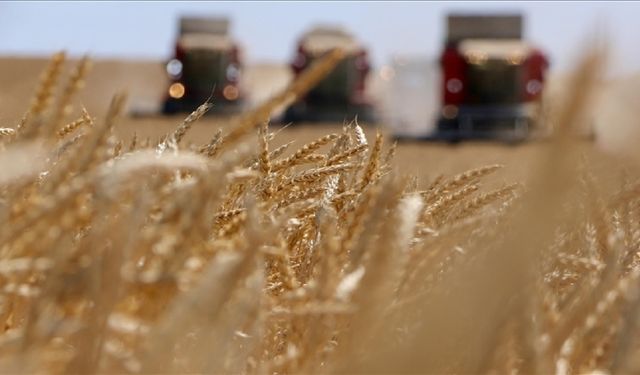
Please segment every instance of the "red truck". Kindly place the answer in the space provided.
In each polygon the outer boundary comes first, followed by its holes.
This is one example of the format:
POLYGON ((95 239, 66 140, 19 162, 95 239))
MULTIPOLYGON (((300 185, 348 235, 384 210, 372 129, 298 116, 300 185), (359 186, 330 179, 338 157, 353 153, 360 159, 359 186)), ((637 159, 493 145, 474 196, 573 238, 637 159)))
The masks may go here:
POLYGON ((539 112, 541 95, 545 84, 545 76, 549 63, 545 53, 522 39, 523 20, 520 15, 480 15, 450 14, 447 20, 447 37, 440 61, 442 75, 441 88, 442 105, 433 138, 452 141, 467 139, 494 139, 510 141, 519 141, 528 138, 536 129, 536 118, 539 112))

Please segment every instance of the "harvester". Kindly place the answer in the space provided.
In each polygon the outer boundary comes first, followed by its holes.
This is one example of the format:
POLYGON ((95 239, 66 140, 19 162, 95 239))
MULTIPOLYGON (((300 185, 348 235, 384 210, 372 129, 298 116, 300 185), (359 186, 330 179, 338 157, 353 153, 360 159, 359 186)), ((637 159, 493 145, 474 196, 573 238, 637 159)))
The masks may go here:
POLYGON ((540 109, 541 98, 549 59, 541 51, 522 39, 523 20, 521 15, 473 15, 451 14, 447 20, 447 37, 440 61, 442 75, 441 92, 442 104, 434 133, 429 138, 438 140, 455 141, 466 139, 488 139, 512 142, 524 140, 534 135, 541 127, 536 124, 540 109))
POLYGON ((244 94, 240 85, 242 77, 242 64, 239 46, 228 36, 229 22, 227 18, 197 17, 184 17, 180 19, 179 34, 175 46, 175 55, 166 63, 166 70, 170 80, 162 110, 166 114, 171 114, 179 112, 190 112, 209 99, 214 105, 210 113, 233 112, 241 109, 244 100, 244 94))
POLYGON ((339 27, 325 26, 318 26, 305 33, 298 41, 296 56, 291 64, 292 74, 296 77, 317 59, 334 48, 341 48, 347 55, 330 74, 326 77, 304 97, 291 105, 286 111, 283 118, 283 122, 340 122, 353 119, 356 115, 361 122, 370 123, 375 121, 374 109, 366 95, 366 81, 370 68, 367 50, 361 46, 351 34, 339 27))

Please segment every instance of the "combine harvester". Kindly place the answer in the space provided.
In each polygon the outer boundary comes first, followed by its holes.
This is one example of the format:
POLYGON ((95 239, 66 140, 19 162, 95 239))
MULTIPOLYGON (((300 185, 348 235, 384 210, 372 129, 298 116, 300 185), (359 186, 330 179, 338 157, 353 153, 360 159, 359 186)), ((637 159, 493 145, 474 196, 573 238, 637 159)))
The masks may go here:
POLYGON ((341 122, 352 119, 357 116, 359 121, 372 124, 376 119, 373 107, 366 96, 366 82, 370 69, 367 52, 356 40, 352 35, 340 28, 320 26, 312 29, 304 34, 300 39, 297 46, 297 54, 291 65, 294 79, 316 59, 334 48, 341 48, 346 52, 346 56, 331 73, 314 88, 302 99, 294 103, 285 111, 282 121, 289 123, 310 122, 341 122))
POLYGON ((180 19, 179 35, 175 47, 175 56, 166 63, 166 70, 170 80, 161 113, 172 114, 180 112, 190 112, 209 99, 214 105, 209 113, 233 113, 242 109, 244 101, 244 96, 240 85, 242 76, 242 64, 239 47, 228 35, 229 20, 224 18, 184 17, 180 19))
POLYGON ((454 14, 447 17, 447 37, 440 61, 442 81, 441 92, 441 105, 435 131, 427 136, 410 138, 414 139, 437 140, 453 142, 470 139, 481 139, 517 142, 543 134, 545 130, 536 122, 541 110, 541 98, 545 82, 545 76, 548 66, 548 59, 543 53, 522 39, 523 21, 521 15, 466 15, 454 14))

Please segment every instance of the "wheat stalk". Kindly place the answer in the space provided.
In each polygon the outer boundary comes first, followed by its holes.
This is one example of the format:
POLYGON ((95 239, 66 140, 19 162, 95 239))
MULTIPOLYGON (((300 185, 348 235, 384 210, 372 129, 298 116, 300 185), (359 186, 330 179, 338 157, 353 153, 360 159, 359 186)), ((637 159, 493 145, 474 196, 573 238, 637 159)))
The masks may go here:
MULTIPOLYGON (((51 119, 54 131, 59 128, 72 111, 71 103, 73 98, 84 85, 84 80, 90 69, 91 64, 90 59, 85 55, 76 65, 71 72, 66 85, 63 90, 56 105, 56 110, 51 119)), ((58 134, 63 130, 61 129, 57 130, 58 134)), ((83 117, 86 112, 83 108, 83 117)))
MULTIPOLYGON (((0 149, 0 321, 0 371, 7 373, 136 373, 159 372, 194 373, 480 373, 492 372, 551 373, 637 372, 640 241, 638 174, 630 166, 623 184, 611 184, 611 169, 602 174, 589 156, 579 165, 571 141, 539 146, 541 169, 523 184, 510 184, 488 191, 499 165, 483 166, 423 183, 419 176, 399 179, 394 154, 405 155, 402 143, 385 148, 382 134, 369 143, 357 122, 343 126, 342 132, 318 138, 283 158, 291 143, 270 149, 287 131, 268 132, 266 109, 300 96, 340 59, 336 52, 278 97, 235 119, 201 147, 179 145, 204 109, 200 107, 152 148, 151 138, 120 138, 116 129, 124 104, 124 96, 116 96, 104 118, 92 119, 85 110, 82 117, 48 134, 55 114, 64 112, 84 76, 79 65, 57 97, 55 88, 63 58, 47 67, 36 96, 39 108, 29 111, 21 130, 0 129, 5 141, 0 149), (258 136, 251 145, 237 142, 256 127, 258 136)), ((562 115, 574 123, 578 107, 562 115)), ((516 164, 522 160, 506 158, 505 163, 516 164)), ((575 104, 581 107, 586 93, 575 104)))
POLYGON ((295 165, 299 163, 307 156, 311 154, 318 149, 323 146, 338 138, 338 134, 329 134, 306 144, 289 157, 274 164, 273 168, 276 171, 288 168, 295 165))

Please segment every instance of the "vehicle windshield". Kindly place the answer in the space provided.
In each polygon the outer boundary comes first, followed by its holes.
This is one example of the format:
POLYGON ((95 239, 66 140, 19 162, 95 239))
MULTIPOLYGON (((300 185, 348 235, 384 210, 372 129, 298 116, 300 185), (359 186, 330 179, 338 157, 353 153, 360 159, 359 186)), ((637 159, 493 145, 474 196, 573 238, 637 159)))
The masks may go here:
POLYGON ((519 84, 522 67, 519 65, 513 65, 504 60, 491 59, 479 64, 469 64, 467 70, 467 89, 466 102, 469 104, 512 104, 520 101, 520 95, 519 84))

